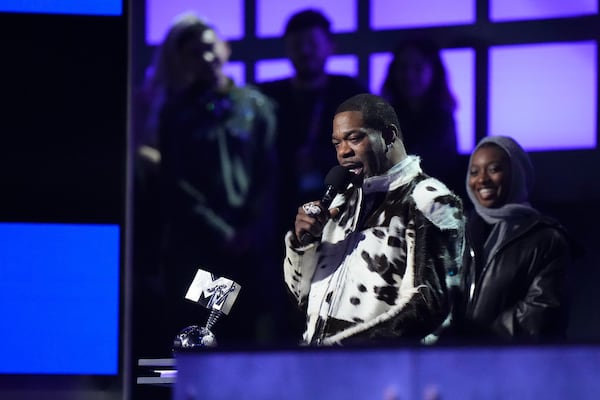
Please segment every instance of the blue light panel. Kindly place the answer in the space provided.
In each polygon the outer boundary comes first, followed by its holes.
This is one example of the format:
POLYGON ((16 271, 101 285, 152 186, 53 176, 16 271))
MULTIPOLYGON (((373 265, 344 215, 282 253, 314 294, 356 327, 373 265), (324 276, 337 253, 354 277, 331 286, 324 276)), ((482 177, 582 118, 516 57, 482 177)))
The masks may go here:
POLYGON ((0 336, 0 374, 71 374, 114 375, 118 373, 119 321, 119 227, 114 225, 52 224, 32 223, 0 223, 0 314, 3 320, 0 336))
POLYGON ((122 0, 86 0, 84 1, 76 0, 0 0, 0 12, 30 13, 66 14, 89 15, 96 15, 117 16, 122 14, 122 0))

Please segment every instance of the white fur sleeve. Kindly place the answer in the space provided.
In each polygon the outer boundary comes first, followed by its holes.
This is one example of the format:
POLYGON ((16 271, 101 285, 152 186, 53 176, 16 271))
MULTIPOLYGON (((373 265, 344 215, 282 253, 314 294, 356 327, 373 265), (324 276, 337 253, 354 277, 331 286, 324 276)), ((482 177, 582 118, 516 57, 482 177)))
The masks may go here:
POLYGON ((311 283, 316 267, 316 244, 311 244, 298 248, 294 248, 291 244, 293 232, 287 232, 285 239, 286 253, 283 267, 284 269, 284 279, 287 286, 300 305, 305 302, 310 291, 311 283))

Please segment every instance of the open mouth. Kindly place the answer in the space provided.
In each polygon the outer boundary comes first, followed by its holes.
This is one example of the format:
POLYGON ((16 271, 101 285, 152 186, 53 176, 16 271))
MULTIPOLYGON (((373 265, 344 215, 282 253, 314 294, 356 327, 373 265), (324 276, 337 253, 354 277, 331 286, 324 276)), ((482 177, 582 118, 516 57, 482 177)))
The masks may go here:
POLYGON ((359 175, 363 172, 364 168, 364 166, 360 163, 344 163, 346 164, 342 164, 342 166, 355 175, 359 175))
POLYGON ((363 167, 356 167, 352 168, 349 168, 349 171, 354 174, 357 175, 361 175, 363 172, 363 167))
POLYGON ((480 198, 485 200, 490 199, 496 197, 497 192, 495 188, 484 187, 477 190, 478 193, 480 198))

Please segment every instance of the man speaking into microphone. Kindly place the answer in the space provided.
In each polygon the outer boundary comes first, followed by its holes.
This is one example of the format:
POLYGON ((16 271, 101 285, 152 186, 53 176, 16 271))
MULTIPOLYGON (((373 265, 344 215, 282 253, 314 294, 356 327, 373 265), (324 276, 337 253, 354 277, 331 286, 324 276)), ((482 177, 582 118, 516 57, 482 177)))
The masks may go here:
POLYGON ((451 317, 450 287, 458 284, 459 269, 464 243, 464 220, 461 200, 442 183, 421 170, 419 156, 407 154, 403 144, 399 121, 392 107, 382 98, 368 93, 350 97, 337 108, 333 121, 332 141, 340 167, 332 169, 325 182, 327 187, 323 198, 300 206, 296 216, 294 229, 285 235, 286 253, 284 264, 284 277, 287 286, 301 308, 306 310, 306 327, 302 340, 308 345, 333 345, 375 343, 406 340, 424 340, 451 317))

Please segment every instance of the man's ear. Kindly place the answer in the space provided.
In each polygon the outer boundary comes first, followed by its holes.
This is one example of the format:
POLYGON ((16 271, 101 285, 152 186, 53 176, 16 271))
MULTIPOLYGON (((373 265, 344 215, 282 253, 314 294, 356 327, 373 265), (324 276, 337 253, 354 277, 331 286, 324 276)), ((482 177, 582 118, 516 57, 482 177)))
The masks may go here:
POLYGON ((389 145, 395 141, 399 136, 399 130, 397 126, 393 124, 391 124, 386 126, 382 132, 382 136, 386 145, 389 145))

